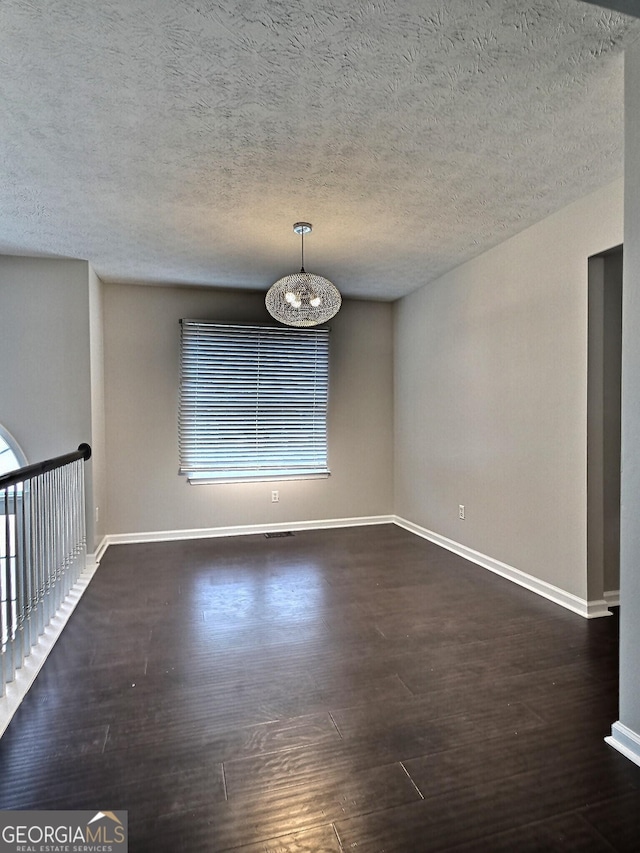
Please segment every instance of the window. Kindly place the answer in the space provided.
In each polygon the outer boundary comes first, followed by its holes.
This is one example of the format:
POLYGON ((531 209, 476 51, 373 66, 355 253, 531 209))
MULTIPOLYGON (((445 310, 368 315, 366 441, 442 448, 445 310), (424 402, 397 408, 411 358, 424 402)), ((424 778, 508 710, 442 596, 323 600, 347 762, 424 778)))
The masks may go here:
MULTIPOLYGON (((9 624, 16 625, 17 609, 15 593, 16 587, 16 512, 22 501, 24 484, 20 483, 0 490, 0 647, 5 646, 9 639, 9 624), (9 604, 11 609, 11 618, 7 618, 9 604), (12 593, 9 603, 9 589, 12 593)), ((7 474, 25 466, 27 462, 25 455, 13 437, 4 427, 0 424, 0 475, 7 474)))
POLYGON ((328 476, 327 449, 327 420, 329 357, 329 330, 226 325, 194 320, 181 320, 181 383, 179 425, 180 474, 186 474, 191 482, 201 482, 291 479, 328 476))
POLYGON ((0 475, 9 473, 22 467, 27 464, 26 456, 10 433, 0 424, 0 475))

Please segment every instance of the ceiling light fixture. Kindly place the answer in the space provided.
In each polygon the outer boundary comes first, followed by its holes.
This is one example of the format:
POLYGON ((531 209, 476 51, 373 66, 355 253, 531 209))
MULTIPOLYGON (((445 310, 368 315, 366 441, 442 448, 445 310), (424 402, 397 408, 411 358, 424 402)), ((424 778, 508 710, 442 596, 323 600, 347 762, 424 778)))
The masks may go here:
POLYGON ((275 319, 284 324, 297 327, 311 327, 322 323, 333 317, 341 307, 341 296, 337 288, 328 279, 305 271, 304 266, 304 235, 312 232, 312 224, 305 222, 298 222, 293 225, 293 231, 301 236, 301 272, 283 277, 274 283, 267 292, 265 302, 268 311, 275 319))

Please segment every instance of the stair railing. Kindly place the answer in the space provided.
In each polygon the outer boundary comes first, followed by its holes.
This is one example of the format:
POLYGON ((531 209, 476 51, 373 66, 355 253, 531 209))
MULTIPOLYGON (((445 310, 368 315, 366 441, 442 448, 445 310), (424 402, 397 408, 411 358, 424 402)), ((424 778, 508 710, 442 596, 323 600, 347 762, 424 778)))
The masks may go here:
POLYGON ((62 604, 86 565, 86 534, 83 461, 90 459, 91 449, 88 444, 81 444, 77 451, 24 467, 0 477, 0 698, 5 695, 6 685, 13 680, 62 604))

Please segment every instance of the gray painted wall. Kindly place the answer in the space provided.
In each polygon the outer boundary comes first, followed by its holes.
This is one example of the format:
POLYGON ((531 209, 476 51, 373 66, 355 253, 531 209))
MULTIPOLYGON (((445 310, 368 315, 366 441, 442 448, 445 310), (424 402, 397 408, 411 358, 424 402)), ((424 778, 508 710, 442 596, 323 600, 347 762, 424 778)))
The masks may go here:
POLYGON ((92 449, 90 493, 93 501, 88 507, 88 514, 91 518, 91 523, 95 525, 94 536, 95 547, 99 544, 108 532, 106 525, 106 487, 107 479, 106 456, 104 364, 104 325, 103 302, 103 284, 90 266, 89 269, 90 351, 91 391, 92 449))
MULTIPOLYGON (((620 721, 635 733, 640 744, 640 667, 637 662, 640 645, 640 514, 638 505, 640 492, 640 222, 640 43, 636 43, 625 55, 625 205, 623 319, 621 534, 620 676, 620 721)), ((635 747, 640 759, 640 748, 635 747)))
POLYGON ((622 243, 622 182, 617 182, 564 209, 398 302, 395 319, 395 506, 397 515, 584 599, 587 595, 586 512, 587 364, 587 257, 622 243), (458 520, 458 504, 465 505, 466 520, 458 520))
POLYGON ((4 256, 0 258, 0 358, 3 365, 2 378, 3 391, 0 397, 0 419, 21 444, 31 462, 68 452, 90 438, 90 389, 88 264, 84 261, 39 259, 4 256))
POLYGON ((331 321, 331 386, 329 420, 329 461, 332 474, 328 479, 279 482, 280 503, 271 503, 272 483, 190 485, 178 474, 177 421, 179 378, 179 318, 194 318, 227 321, 272 322, 266 312, 263 295, 180 287, 152 287, 106 284, 104 290, 106 426, 108 470, 108 532, 113 534, 209 528, 390 514, 393 510, 392 309, 389 304, 345 300, 339 314, 331 321))
MULTIPOLYGON (((92 442, 90 322, 88 264, 78 260, 56 260, 0 256, 0 362, 3 366, 0 399, 0 420, 14 436, 27 455, 29 462, 41 461, 76 449, 81 442, 92 442)), ((92 550, 94 541, 93 519, 88 511, 87 524, 88 548, 92 550)), ((91 507, 92 465, 87 463, 87 506, 91 507)))

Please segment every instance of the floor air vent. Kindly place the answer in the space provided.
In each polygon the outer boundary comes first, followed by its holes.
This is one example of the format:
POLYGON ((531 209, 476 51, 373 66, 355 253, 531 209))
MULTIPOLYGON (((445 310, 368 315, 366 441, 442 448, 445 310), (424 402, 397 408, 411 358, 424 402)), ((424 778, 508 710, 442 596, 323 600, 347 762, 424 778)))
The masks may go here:
POLYGON ((286 532, 272 532, 264 534, 266 538, 275 538, 290 537, 294 535, 293 532, 288 531, 286 532))

